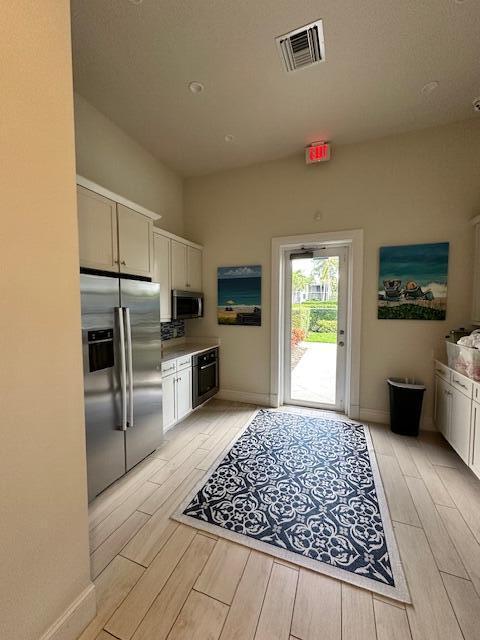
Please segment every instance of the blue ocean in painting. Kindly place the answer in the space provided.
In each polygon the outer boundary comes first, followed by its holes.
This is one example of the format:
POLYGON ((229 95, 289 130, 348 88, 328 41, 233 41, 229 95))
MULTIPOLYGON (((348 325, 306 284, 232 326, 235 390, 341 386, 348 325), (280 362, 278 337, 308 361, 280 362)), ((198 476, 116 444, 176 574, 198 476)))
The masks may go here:
POLYGON ((398 279, 403 281, 412 280, 421 286, 425 286, 435 283, 446 286, 448 271, 448 261, 449 243, 436 243, 434 244, 424 244, 384 247, 380 248, 379 289, 383 289, 383 281, 398 279))
POLYGON ((218 269, 218 306, 238 305, 245 306, 261 306, 261 266, 250 266, 248 267, 227 267, 218 269))

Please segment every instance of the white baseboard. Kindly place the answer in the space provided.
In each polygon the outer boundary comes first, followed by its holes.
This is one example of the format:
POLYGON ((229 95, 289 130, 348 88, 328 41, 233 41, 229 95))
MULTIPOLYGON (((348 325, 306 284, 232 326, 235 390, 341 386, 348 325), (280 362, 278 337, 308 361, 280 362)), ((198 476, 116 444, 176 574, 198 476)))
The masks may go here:
POLYGON ((268 407, 272 406, 270 394, 264 394, 252 392, 239 391, 226 389, 221 389, 216 397, 220 399, 232 401, 243 402, 251 404, 255 404, 268 407))
MULTIPOLYGON (((360 412, 359 419, 363 421, 389 425, 390 421, 390 415, 388 411, 374 409, 360 408, 360 412)), ((436 428, 431 417, 424 417, 421 421, 421 430, 428 431, 436 431, 436 428)))
POLYGON ((41 637, 40 640, 76 640, 89 623, 96 615, 96 604, 95 585, 92 582, 71 604, 67 609, 41 637))

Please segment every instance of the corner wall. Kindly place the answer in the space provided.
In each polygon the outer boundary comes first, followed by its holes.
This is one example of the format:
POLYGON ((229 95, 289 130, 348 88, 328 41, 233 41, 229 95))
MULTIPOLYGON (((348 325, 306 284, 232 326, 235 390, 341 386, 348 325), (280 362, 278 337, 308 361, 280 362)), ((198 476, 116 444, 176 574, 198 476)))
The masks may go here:
POLYGON ((414 377, 426 383, 428 388, 424 410, 425 425, 431 424, 433 407, 432 358, 443 355, 443 337, 450 328, 469 324, 472 284, 473 232, 468 220, 480 211, 480 187, 478 176, 480 161, 480 123, 478 119, 359 144, 334 148, 330 162, 306 167, 302 155, 277 161, 185 180, 185 223, 187 236, 204 245, 204 287, 206 298, 206 316, 202 321, 188 321, 188 334, 219 336, 222 342, 221 387, 230 398, 239 397, 245 393, 267 397, 270 389, 270 271, 271 237, 364 228, 364 273, 362 322, 360 403, 364 419, 385 420, 388 402, 385 378, 393 375, 414 377), (378 253, 379 246, 450 241, 447 320, 440 322, 377 320, 378 253), (262 327, 218 326, 216 320, 216 267, 248 264, 263 264, 262 327), (323 216, 319 223, 313 219, 318 210, 323 216))
POLYGON ((0 638, 7 640, 36 640, 53 637, 54 625, 73 604, 70 614, 56 630, 55 640, 73 640, 95 612, 95 593, 90 580, 87 507, 84 417, 83 405, 78 253, 75 189, 74 141, 69 0, 18 0, 2 4, 0 75, 2 98, 0 109, 1 201, 0 266, 0 395, 1 435, 0 458, 0 638))
POLYGON ((74 97, 75 115, 76 155, 77 173, 116 193, 117 193, 163 216, 156 224, 163 229, 182 236, 184 229, 183 214, 183 183, 181 177, 161 163, 104 115, 77 93, 74 97))

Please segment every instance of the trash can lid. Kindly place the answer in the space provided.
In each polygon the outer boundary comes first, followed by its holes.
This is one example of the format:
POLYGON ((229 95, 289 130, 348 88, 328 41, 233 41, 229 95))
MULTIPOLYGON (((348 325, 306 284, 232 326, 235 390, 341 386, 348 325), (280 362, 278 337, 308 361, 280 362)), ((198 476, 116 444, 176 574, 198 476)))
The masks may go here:
POLYGON ((387 378, 387 382, 389 385, 401 388, 417 390, 425 390, 426 388, 423 384, 412 384, 408 383, 402 378, 387 378))

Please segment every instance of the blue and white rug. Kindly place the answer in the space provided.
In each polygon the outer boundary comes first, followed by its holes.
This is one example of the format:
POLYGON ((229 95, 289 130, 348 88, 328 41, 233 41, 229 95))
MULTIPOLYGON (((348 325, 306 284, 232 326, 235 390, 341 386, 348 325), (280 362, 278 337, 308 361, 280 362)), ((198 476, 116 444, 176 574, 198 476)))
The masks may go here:
POLYGON ((194 489, 173 517, 179 521, 305 567, 404 602, 410 601, 368 429, 360 424, 308 414, 268 410, 260 410, 222 456, 194 489))

